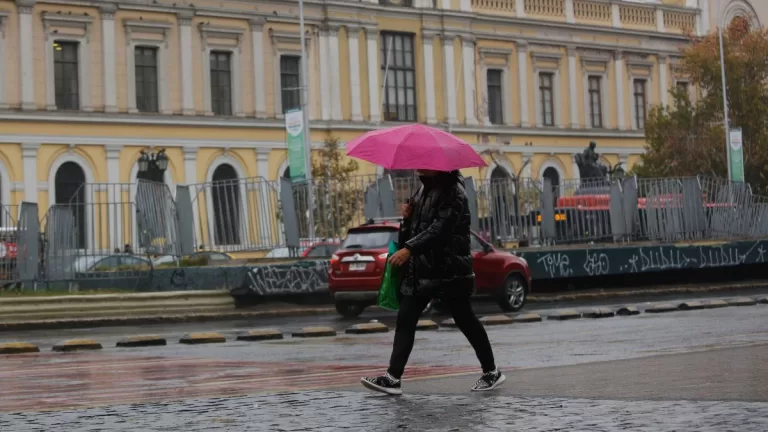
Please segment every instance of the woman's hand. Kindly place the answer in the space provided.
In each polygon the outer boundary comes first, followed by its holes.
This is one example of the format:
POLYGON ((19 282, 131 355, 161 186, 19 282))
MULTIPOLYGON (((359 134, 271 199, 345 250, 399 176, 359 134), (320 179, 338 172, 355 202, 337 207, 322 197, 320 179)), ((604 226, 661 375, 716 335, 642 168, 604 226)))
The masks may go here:
POLYGON ((407 248, 401 249, 391 256, 390 255, 389 261, 392 265, 397 266, 401 266, 407 262, 411 255, 410 251, 407 248))
POLYGON ((401 206, 401 211, 402 217, 406 219, 410 218, 413 212, 413 207, 410 203, 406 203, 401 206))

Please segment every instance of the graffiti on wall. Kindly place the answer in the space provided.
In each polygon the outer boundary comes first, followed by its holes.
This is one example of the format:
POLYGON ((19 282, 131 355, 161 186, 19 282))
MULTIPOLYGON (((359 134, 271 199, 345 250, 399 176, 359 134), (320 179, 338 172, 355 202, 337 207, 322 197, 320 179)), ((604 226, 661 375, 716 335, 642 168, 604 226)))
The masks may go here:
POLYGON ((666 245, 647 247, 630 247, 540 252, 524 252, 519 254, 528 261, 531 268, 533 279, 551 279, 641 273, 675 270, 727 267, 749 264, 765 263, 768 256, 768 241, 752 241, 713 245, 688 245, 684 246, 666 245))
POLYGON ((306 294, 327 291, 328 287, 328 274, 330 262, 320 260, 316 261, 304 261, 288 264, 258 266, 249 269, 245 283, 250 291, 256 294, 261 295, 306 294))

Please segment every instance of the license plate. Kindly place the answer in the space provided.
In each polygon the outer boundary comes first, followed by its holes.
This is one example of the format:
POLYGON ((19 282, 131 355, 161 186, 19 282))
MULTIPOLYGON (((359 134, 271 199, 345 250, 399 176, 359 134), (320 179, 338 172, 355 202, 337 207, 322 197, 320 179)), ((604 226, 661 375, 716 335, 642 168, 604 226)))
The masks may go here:
POLYGON ((349 270, 352 271, 364 271, 366 268, 366 264, 364 263, 353 263, 349 265, 349 270))

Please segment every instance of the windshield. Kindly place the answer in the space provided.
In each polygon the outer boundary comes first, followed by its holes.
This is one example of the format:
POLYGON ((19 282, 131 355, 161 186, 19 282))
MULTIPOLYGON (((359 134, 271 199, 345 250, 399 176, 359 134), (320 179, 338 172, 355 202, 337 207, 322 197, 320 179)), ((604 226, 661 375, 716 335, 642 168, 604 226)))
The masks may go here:
POLYGON ((384 230, 362 230, 350 231, 341 247, 343 249, 375 249, 386 248, 391 241, 397 241, 398 231, 389 229, 384 230))

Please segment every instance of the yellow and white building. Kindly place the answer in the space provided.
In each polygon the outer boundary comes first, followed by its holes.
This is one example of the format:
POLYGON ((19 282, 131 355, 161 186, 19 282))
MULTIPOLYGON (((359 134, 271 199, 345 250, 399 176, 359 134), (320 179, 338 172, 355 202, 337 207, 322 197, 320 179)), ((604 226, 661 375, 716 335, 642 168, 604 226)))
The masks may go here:
MULTIPOLYGON (((594 139, 606 163, 633 165, 643 149, 643 117, 651 105, 667 102, 669 86, 686 84, 678 71, 679 47, 687 42, 686 30, 701 35, 715 28, 718 14, 712 0, 305 0, 312 139, 317 146, 329 135, 346 141, 371 128, 415 121, 443 127, 476 145, 489 158, 489 168, 467 173, 481 179, 505 175, 578 177, 572 157, 594 139)), ((231 176, 276 179, 287 169, 283 110, 297 104, 299 76, 298 1, 289 0, 167 0, 111 2, 104 0, 0 0, 0 203, 15 205, 25 200, 39 203, 41 215, 55 202, 69 202, 73 183, 133 183, 141 150, 167 149, 170 162, 164 179, 169 186, 206 182, 231 176)), ((768 16, 768 2, 755 0, 723 0, 723 20, 744 14, 757 25, 768 16)), ((376 167, 362 164, 361 174, 376 172, 376 167)))

